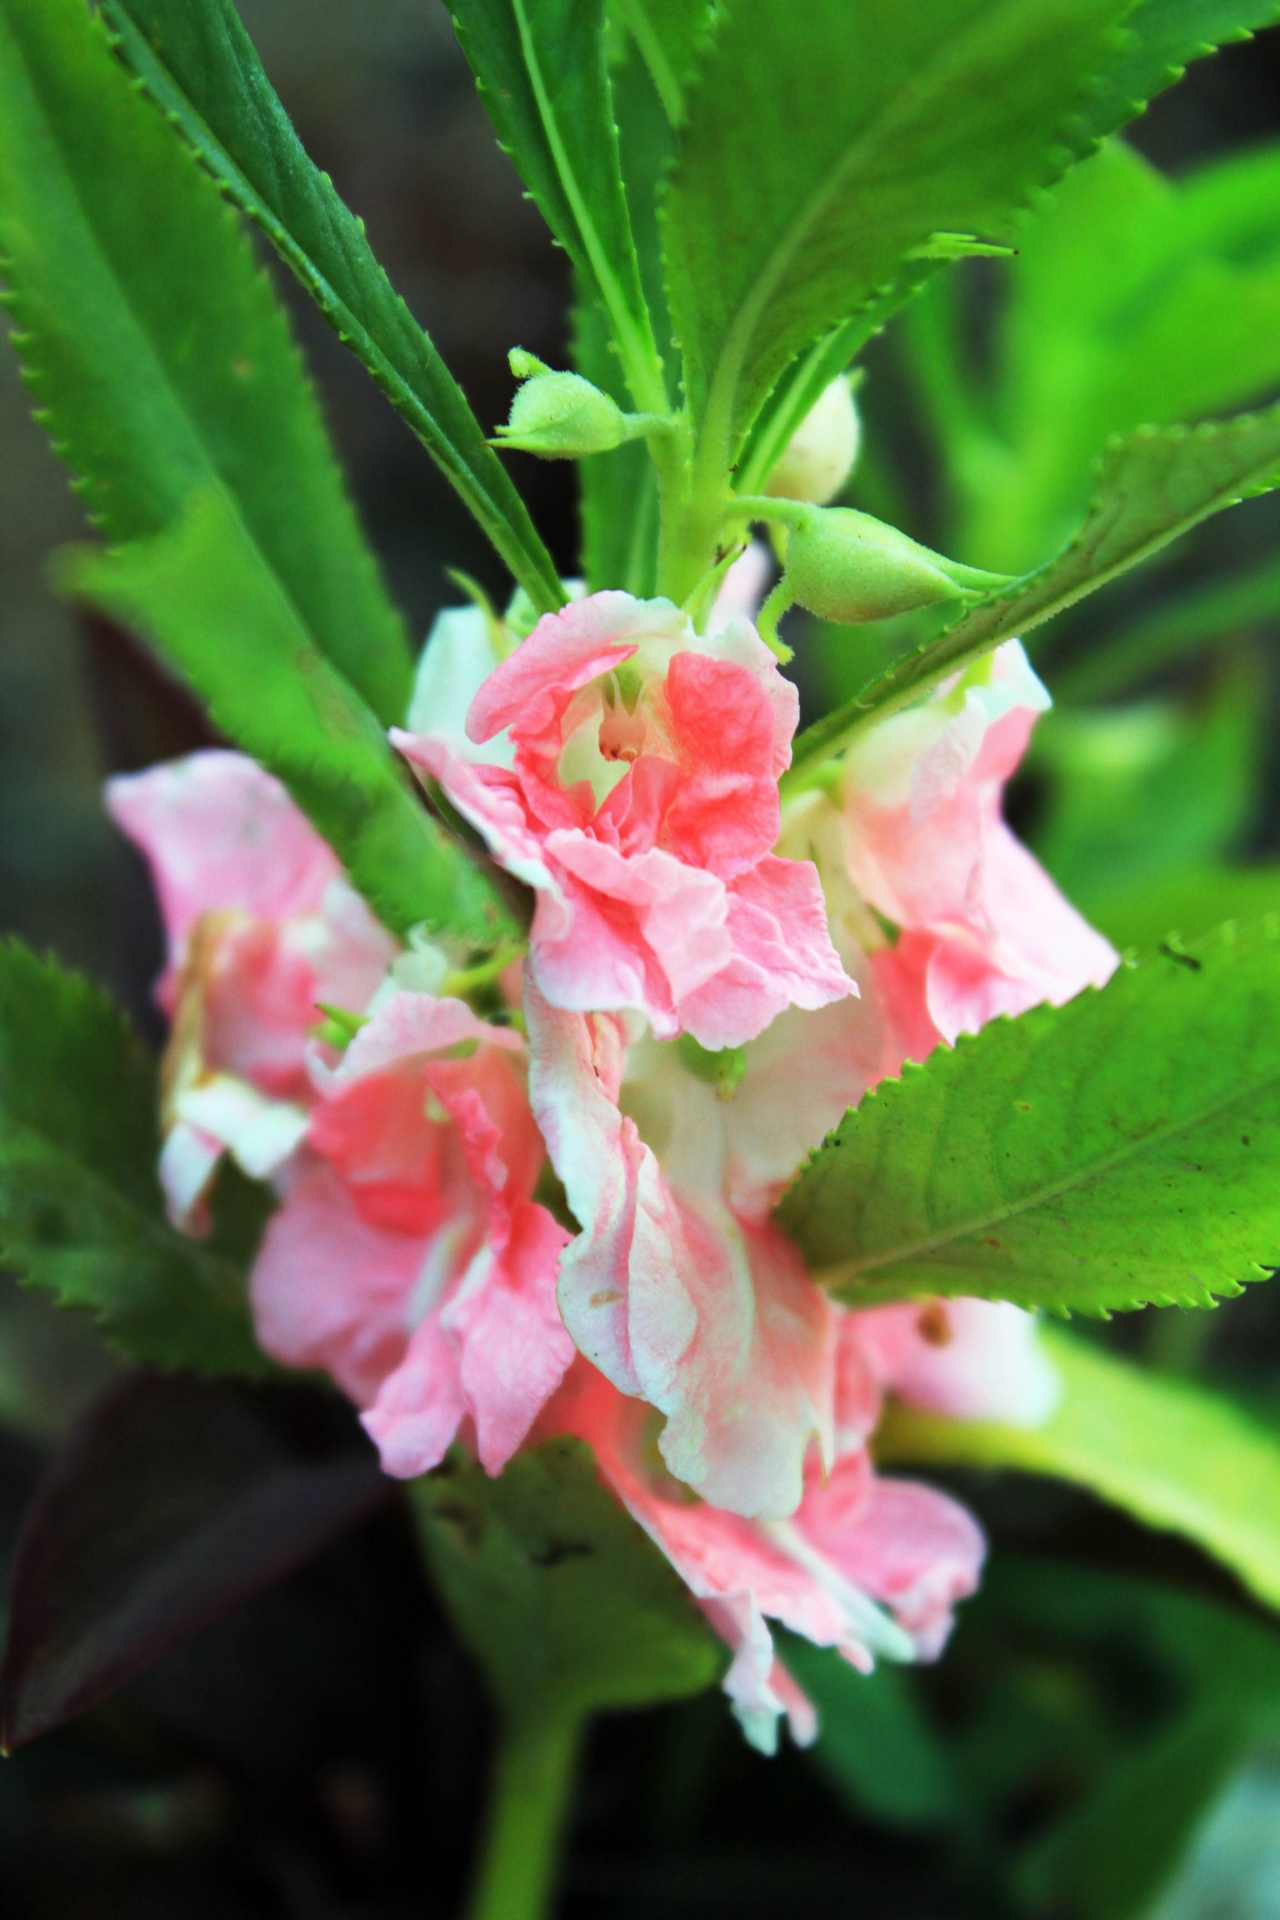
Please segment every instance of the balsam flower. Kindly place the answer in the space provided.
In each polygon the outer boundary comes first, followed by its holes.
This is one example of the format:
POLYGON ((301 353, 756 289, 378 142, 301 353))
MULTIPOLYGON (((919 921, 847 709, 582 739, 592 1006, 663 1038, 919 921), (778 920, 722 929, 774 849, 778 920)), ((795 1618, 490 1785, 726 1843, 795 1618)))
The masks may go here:
POLYGON ((664 1039, 686 1031, 711 1050, 755 1039, 786 1007, 817 1009, 853 991, 830 941, 817 874, 811 863, 774 855, 780 820, 777 779, 787 766, 798 713, 797 694, 747 620, 737 616, 718 634, 701 638, 672 603, 604 591, 550 615, 477 687, 460 730, 458 691, 443 688, 438 716, 415 707, 416 731, 392 735, 404 754, 441 784, 450 801, 482 834, 498 860, 537 893, 528 966, 534 985, 551 1006, 578 1012, 638 1010, 664 1039))
POLYGON ((862 911, 865 944, 872 950, 875 976, 907 1058, 923 1059, 940 1038, 950 1042, 1001 1014, 1017 1014, 1045 1001, 1060 1005, 1088 985, 1104 985, 1118 962, 1112 947, 1076 911, 1002 818, 1003 788, 1024 754, 1036 718, 1051 702, 1019 643, 1012 640, 920 703, 885 719, 853 743, 833 794, 806 798, 791 818, 783 843, 794 850, 817 849, 833 917, 853 922, 862 911), (879 935, 866 907, 892 926, 889 944, 879 935))
POLYGON ((213 749, 107 782, 106 800, 111 817, 146 856, 153 876, 167 939, 168 960, 156 996, 173 1023, 164 1065, 164 1144, 159 1171, 171 1213, 179 1224, 200 1225, 203 1196, 222 1153, 229 1149, 249 1174, 265 1178, 286 1161, 305 1132, 312 1093, 308 1056, 323 1001, 360 1013, 367 1006, 399 950, 344 878, 338 860, 275 779, 243 754, 213 749))
POLYGON ((532 1196, 546 1154, 527 1102, 520 1035, 482 1021, 460 1000, 393 991, 356 1035, 337 1068, 326 1073, 283 1204, 270 1223, 252 1276, 251 1297, 259 1337, 266 1351, 288 1366, 325 1368, 359 1406, 388 1473, 412 1477, 436 1465, 461 1429, 488 1471, 499 1472, 562 1377, 574 1351, 555 1304, 556 1268, 568 1235, 532 1196))
POLYGON ((748 1515, 789 1515, 801 1500, 808 1451, 832 1458, 835 1379, 835 1312, 769 1214, 779 1192, 801 1160, 882 1070, 874 1031, 857 1002, 846 1001, 814 1014, 787 1013, 746 1054, 737 1086, 715 1086, 716 1060, 688 1059, 687 1045, 654 1042, 634 1016, 575 1014, 551 1007, 532 984, 526 990, 532 1105, 581 1232, 564 1254, 559 1293, 564 1320, 580 1349, 621 1392, 649 1402, 667 1420, 657 1444, 672 1474, 718 1506, 748 1515))

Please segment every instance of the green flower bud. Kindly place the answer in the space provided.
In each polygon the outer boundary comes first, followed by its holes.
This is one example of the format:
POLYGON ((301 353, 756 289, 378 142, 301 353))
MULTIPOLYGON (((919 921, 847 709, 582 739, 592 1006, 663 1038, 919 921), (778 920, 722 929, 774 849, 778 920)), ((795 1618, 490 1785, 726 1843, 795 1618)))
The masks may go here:
POLYGON ((1006 578, 959 565, 917 543, 898 530, 854 509, 815 508, 787 515, 786 573, 781 584, 787 604, 797 603, 825 619, 849 625, 875 621, 962 597, 965 593, 1001 584, 1006 578))
POLYGON ((524 380, 514 396, 508 423, 497 431, 499 443, 548 458, 571 458, 612 450, 631 437, 631 427, 624 413, 610 397, 575 373, 552 371, 518 348, 510 356, 513 371, 524 380))
POLYGON ((840 492, 855 466, 860 444, 860 421, 849 380, 841 375, 826 387, 769 473, 763 493, 823 506, 840 492))

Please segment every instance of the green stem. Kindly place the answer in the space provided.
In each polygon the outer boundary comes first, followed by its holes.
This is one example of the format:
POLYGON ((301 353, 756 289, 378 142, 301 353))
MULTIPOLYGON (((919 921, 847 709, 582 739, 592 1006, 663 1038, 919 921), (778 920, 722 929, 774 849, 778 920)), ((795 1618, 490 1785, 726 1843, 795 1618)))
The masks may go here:
POLYGON ((467 1920, 545 1920, 553 1890, 560 1844, 584 1722, 576 1713, 566 1712, 506 1722, 496 1752, 483 1848, 467 1920))

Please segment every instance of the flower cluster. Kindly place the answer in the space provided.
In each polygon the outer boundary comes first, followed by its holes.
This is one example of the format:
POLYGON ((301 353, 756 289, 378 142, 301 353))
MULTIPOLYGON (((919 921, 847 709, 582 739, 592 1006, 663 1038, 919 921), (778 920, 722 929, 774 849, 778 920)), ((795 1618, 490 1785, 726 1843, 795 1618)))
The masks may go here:
POLYGON ((742 609, 741 575, 701 634, 674 605, 607 591, 573 601, 510 649, 478 609, 444 614, 427 647, 400 749, 535 897, 528 954, 467 1002, 468 975, 426 942, 406 952, 371 920, 326 849, 272 778, 235 754, 210 753, 110 785, 111 811, 152 862, 171 949, 159 996, 171 1017, 162 1172, 174 1217, 198 1231, 205 1189, 224 1151, 280 1194, 252 1276, 252 1302, 263 1347, 286 1365, 325 1369, 355 1402, 390 1474, 427 1473, 457 1439, 496 1474, 522 1445, 565 1432, 590 1442, 605 1482, 675 1566, 735 1656, 725 1685, 751 1738, 767 1748, 785 1711, 798 1738, 812 1734, 812 1712, 774 1654, 767 1621, 778 1620, 866 1669, 876 1657, 929 1658, 943 1645, 955 1602, 975 1587, 984 1546, 975 1521, 941 1493, 877 1473, 868 1448, 888 1394, 955 1416, 1038 1421, 1056 1389, 1029 1316, 1003 1304, 939 1300, 856 1312, 831 1301, 772 1218, 777 1199, 810 1149, 880 1078, 993 1017, 1106 980, 1115 959, 1004 825, 1001 794, 1048 699, 1016 642, 861 736, 832 781, 782 807, 778 793, 798 718, 797 695, 742 609))

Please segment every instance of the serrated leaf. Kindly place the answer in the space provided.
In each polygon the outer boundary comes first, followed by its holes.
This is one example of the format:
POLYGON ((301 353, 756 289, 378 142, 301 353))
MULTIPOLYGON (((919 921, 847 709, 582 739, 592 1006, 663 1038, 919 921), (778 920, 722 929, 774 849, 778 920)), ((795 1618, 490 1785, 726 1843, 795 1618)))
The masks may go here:
POLYGON ((267 1366, 254 1338, 246 1301, 244 1265, 213 1241, 193 1242, 167 1225, 156 1175, 159 1095, 154 1065, 106 997, 87 982, 11 943, 0 948, 0 1257, 28 1285, 50 1293, 62 1306, 89 1310, 111 1342, 135 1359, 210 1372, 261 1373, 267 1366))
POLYGON ((73 472, 90 512, 114 540, 145 538, 173 524, 196 489, 222 483, 237 500, 239 512, 322 653, 349 678, 388 725, 402 717, 412 677, 405 637, 349 506, 310 386, 278 301, 216 190, 110 55, 105 29, 79 0, 4 0, 0 7, 0 252, 21 358, 52 438, 73 472))
POLYGON ((687 114, 664 207, 670 305, 685 358, 686 383, 694 413, 728 463, 765 397, 790 360, 869 303, 936 231, 991 237, 1062 162, 1055 144, 1092 78, 1115 57, 1111 30, 1129 9, 1129 0, 908 0, 886 7, 869 0, 818 0, 798 9, 767 0, 730 0, 687 93, 687 114))
POLYGON ((1087 991, 1062 1008, 1041 1007, 1015 1020, 999 1019, 881 1086, 850 1113, 812 1158, 784 1198, 779 1217, 819 1279, 849 1305, 939 1295, 972 1295, 1054 1310, 1102 1314, 1148 1304, 1208 1306, 1280 1262, 1280 924, 1272 921, 1252 930, 1223 929, 1210 939, 1120 971, 1105 989, 1087 991))
POLYGON ((604 0, 447 0, 459 38, 503 146, 509 152, 537 205, 606 313, 634 404, 643 411, 664 413, 669 402, 644 296, 623 183, 606 55, 604 0))
POLYGON ((1007 639, 1024 634, 1144 560, 1212 514, 1275 485, 1280 469, 1280 408, 1193 427, 1148 428, 1115 443, 1101 457, 1094 503, 1074 538, 1050 561, 975 602, 937 638, 892 664, 846 703, 797 737, 787 786, 801 784, 821 761, 844 746, 856 730, 926 692, 968 662, 1007 639))
MULTIPOLYGON (((227 196, 260 227, 318 304, 328 323, 364 365, 440 466, 536 607, 554 610, 564 598, 555 567, 518 493, 477 423, 464 394, 376 260, 361 223, 306 154, 229 0, 105 0, 102 11, 118 38, 118 52, 175 124, 227 196)), ((403 706, 385 719, 402 719, 403 706)))
POLYGON ((195 494, 186 517, 168 533, 112 552, 85 547, 60 554, 56 576, 64 590, 104 610, 155 644, 203 696, 216 723, 280 778, 334 849, 380 919, 400 933, 423 921, 488 941, 496 929, 498 904, 479 873, 434 824, 372 715, 341 675, 322 657, 223 489, 195 494))
POLYGON ((270 1394, 192 1377, 135 1375, 116 1387, 88 1413, 54 1457, 24 1518, 14 1564, 0 1704, 6 1753, 105 1700, 219 1617, 278 1580, 389 1498, 392 1490, 352 1413, 335 1401, 297 1388, 270 1394))
POLYGON ((1166 87, 1175 82, 1190 63, 1223 45, 1249 38, 1252 33, 1280 21, 1278 0, 1141 0, 1128 19, 1129 42, 1119 59, 1106 73, 1088 99, 1073 137, 1078 152, 1085 150, 1093 141, 1120 128, 1166 87))
POLYGON ((1057 1328, 1044 1328, 1042 1338, 1064 1384, 1060 1407, 1044 1426, 1034 1429, 955 1421, 895 1405, 876 1444, 884 1461, 1010 1468, 1080 1484, 1152 1526, 1181 1534, 1229 1567, 1260 1600, 1280 1608, 1280 1439, 1225 1396, 1190 1382, 1145 1370, 1057 1328))
POLYGON ((477 1658, 503 1715, 513 1722, 577 1716, 596 1709, 638 1706, 694 1694, 714 1683, 724 1664, 723 1651, 668 1563, 605 1489, 586 1446, 562 1438, 518 1454, 498 1479, 489 1479, 478 1465, 455 1460, 413 1485, 415 1501, 433 1571, 459 1632, 477 1658))

